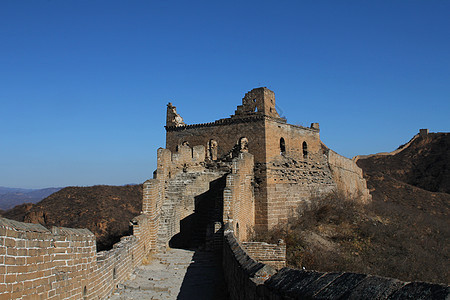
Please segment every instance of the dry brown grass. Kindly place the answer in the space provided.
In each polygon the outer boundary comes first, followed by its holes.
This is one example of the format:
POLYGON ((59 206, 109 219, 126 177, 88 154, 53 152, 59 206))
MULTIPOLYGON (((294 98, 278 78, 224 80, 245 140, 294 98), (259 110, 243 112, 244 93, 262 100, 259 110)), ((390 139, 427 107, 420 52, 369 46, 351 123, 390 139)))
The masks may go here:
POLYGON ((380 202, 376 200, 372 204, 364 206, 356 199, 349 199, 340 194, 334 193, 321 198, 314 198, 309 205, 304 204, 298 207, 297 216, 293 217, 285 224, 280 224, 268 232, 252 232, 252 239, 274 243, 281 237, 286 241, 287 249, 287 262, 290 267, 311 269, 321 271, 348 271, 373 274, 383 276, 396 278, 407 281, 415 280, 442 283, 449 283, 448 236, 448 231, 445 226, 445 219, 436 219, 436 215, 416 215, 411 211, 406 211, 413 214, 407 217, 399 212, 406 212, 404 208, 393 205, 389 202, 380 202))

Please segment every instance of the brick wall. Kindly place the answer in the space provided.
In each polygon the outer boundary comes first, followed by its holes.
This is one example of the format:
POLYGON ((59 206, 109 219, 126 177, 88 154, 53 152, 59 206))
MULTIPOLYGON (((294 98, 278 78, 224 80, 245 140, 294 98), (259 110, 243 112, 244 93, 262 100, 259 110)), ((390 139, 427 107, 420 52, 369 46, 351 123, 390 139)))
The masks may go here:
POLYGON ((143 187, 143 213, 148 215, 149 219, 149 235, 148 237, 150 241, 149 245, 151 249, 156 249, 157 232, 159 227, 160 217, 160 211, 157 207, 161 207, 164 189, 161 180, 157 179, 151 179, 144 182, 143 187))
POLYGON ((304 157, 304 150, 306 150, 306 155, 319 153, 321 146, 319 131, 318 129, 310 128, 289 124, 276 119, 266 119, 265 124, 266 155, 266 162, 269 162, 280 155, 281 150, 280 147, 280 141, 283 137, 285 146, 285 154, 294 158, 299 159, 304 157), (304 141, 306 144, 306 149, 304 149, 304 141))
POLYGON ((266 224, 261 224, 266 228, 270 228, 281 222, 286 222, 289 217, 296 214, 298 205, 302 202, 307 201, 317 195, 329 193, 336 187, 331 175, 326 158, 323 153, 318 129, 314 128, 308 128, 289 124, 285 124, 276 120, 266 120, 266 164, 260 167, 266 178, 262 188, 266 188, 267 198, 267 209, 266 224), (284 149, 280 146, 283 139, 284 149))
POLYGON ((237 120, 227 119, 223 119, 212 123, 204 124, 187 125, 184 127, 175 127, 167 130, 166 135, 166 148, 173 152, 176 152, 176 148, 184 142, 188 142, 190 146, 202 145, 207 151, 210 140, 215 140, 217 143, 217 154, 219 158, 224 156, 230 152, 238 143, 240 138, 245 137, 248 139, 248 148, 249 152, 255 155, 255 161, 264 161, 265 157, 265 150, 264 130, 265 118, 262 116, 258 118, 235 119, 237 120))
POLYGON ((232 172, 227 177, 226 186, 224 190, 223 211, 223 223, 231 223, 240 240, 246 240, 249 232, 253 227, 255 223, 255 201, 253 191, 254 164, 253 155, 249 153, 241 152, 238 157, 233 159, 232 166, 232 172))
POLYGON ((38 298, 51 299, 103 299, 113 291, 117 284, 125 280, 137 266, 141 264, 144 256, 150 249, 149 228, 150 222, 147 215, 142 215, 133 219, 133 236, 123 237, 119 243, 115 244, 112 250, 97 253, 95 238, 91 232, 85 229, 78 229, 55 227, 49 230, 38 224, 23 223, 0 218, 0 299, 34 299, 38 298))
POLYGON ((281 240, 276 244, 269 244, 265 242, 241 242, 241 246, 243 249, 249 256, 258 261, 271 266, 278 270, 286 266, 286 244, 281 240))
POLYGON ((53 236, 51 232, 42 226, 37 224, 29 224, 21 223, 6 219, 0 217, 0 297, 5 298, 8 296, 13 299, 25 297, 31 298, 34 294, 45 298, 50 297, 56 293, 52 290, 52 283, 62 280, 54 270, 53 259, 54 254, 53 247, 53 236))

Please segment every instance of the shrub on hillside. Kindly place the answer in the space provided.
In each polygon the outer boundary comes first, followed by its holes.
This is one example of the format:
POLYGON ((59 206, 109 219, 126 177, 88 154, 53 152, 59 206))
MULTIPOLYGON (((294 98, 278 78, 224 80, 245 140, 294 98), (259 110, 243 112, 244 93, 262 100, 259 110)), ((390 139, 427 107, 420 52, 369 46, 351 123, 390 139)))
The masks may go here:
MULTIPOLYGON (((251 231, 251 240, 275 243, 281 238, 285 240, 287 251, 287 263, 289 267, 310 269, 320 271, 348 271, 396 278, 406 281, 425 281, 448 284, 449 280, 448 239, 448 220, 434 209, 427 212, 422 206, 415 206, 413 199, 401 203, 388 199, 380 200, 376 193, 372 204, 364 205, 356 198, 349 198, 337 192, 321 197, 317 197, 299 205, 295 215, 266 232, 251 231)), ((444 203, 439 205, 446 207, 444 203)))

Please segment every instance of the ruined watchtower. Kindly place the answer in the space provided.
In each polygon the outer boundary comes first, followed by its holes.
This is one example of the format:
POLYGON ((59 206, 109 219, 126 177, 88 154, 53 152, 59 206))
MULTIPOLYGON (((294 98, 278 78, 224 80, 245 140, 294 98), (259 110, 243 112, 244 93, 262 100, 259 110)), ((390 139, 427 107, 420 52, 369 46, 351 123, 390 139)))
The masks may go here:
POLYGON ((360 193, 366 201, 370 197, 360 169, 350 160, 337 154, 329 149, 321 142, 319 124, 313 122, 310 127, 306 127, 288 124, 285 118, 280 117, 276 109, 274 92, 264 87, 251 90, 245 94, 242 103, 230 117, 203 124, 186 124, 170 102, 167 107, 166 138, 166 148, 176 154, 182 147, 202 145, 205 150, 205 162, 229 161, 242 152, 248 152, 254 156, 254 177, 253 181, 255 224, 259 229, 267 229, 287 219, 294 211, 300 202, 307 201, 312 197, 339 189, 347 193, 360 193))

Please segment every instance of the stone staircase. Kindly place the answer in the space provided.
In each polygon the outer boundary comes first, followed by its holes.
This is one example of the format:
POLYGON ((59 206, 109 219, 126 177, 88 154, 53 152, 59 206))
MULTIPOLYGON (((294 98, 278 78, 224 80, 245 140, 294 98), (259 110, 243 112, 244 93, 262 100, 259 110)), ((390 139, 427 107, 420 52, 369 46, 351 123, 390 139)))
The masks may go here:
MULTIPOLYGON (((188 172, 178 174, 169 180, 165 190, 165 196, 161 210, 160 225, 158 229, 157 242, 157 247, 159 252, 164 252, 168 245, 169 240, 175 235, 180 232, 180 221, 195 213, 196 198, 200 195, 205 193, 209 190, 211 182, 223 176, 225 172, 214 170, 204 170, 206 171, 188 172)), ((201 232, 195 232, 195 238, 198 239, 201 234, 204 238, 205 231, 201 232)))

